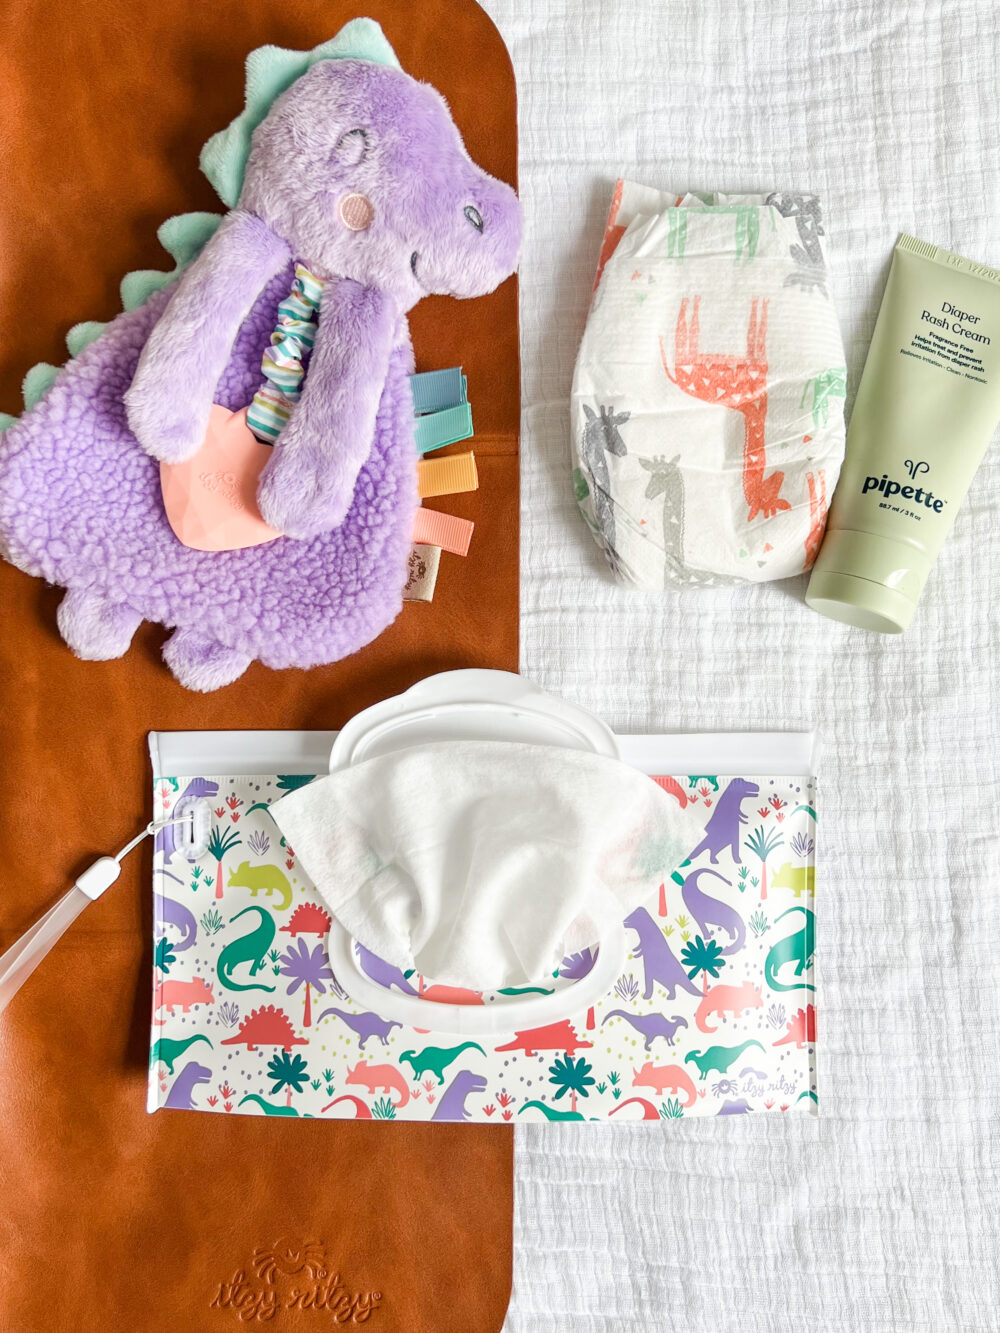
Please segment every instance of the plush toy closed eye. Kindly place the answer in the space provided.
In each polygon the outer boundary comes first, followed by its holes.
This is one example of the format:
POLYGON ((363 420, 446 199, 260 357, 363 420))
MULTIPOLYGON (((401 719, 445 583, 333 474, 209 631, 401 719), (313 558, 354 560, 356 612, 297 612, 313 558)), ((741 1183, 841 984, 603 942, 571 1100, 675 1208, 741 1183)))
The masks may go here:
POLYGON ((35 368, 26 382, 27 413, 0 436, 0 538, 13 564, 68 589, 59 612, 60 632, 80 657, 120 656, 143 618, 175 628, 163 654, 178 680, 195 689, 211 689, 236 678, 254 658, 276 667, 334 661, 374 638, 398 613, 417 495, 408 374, 414 369, 405 313, 428 292, 470 297, 490 292, 515 269, 521 231, 516 195, 470 160, 441 95, 404 73, 376 24, 358 19, 311 54, 263 48, 248 59, 247 105, 239 119, 205 146, 201 165, 231 210, 221 221, 202 214, 173 219, 160 230, 181 271, 160 290, 157 275, 132 274, 123 286, 128 309, 105 328, 82 326, 68 340, 76 355, 48 386, 51 368, 35 368), (195 550, 178 541, 164 512, 159 469, 199 457, 207 438, 243 409, 255 437, 272 445, 256 496, 262 518, 283 537, 235 550, 195 550))

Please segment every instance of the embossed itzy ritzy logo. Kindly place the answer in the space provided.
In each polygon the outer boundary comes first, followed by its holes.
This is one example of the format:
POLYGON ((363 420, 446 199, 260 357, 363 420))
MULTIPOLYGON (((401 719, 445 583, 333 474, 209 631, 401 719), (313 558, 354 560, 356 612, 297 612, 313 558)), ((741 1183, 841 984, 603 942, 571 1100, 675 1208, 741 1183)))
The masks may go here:
POLYGON ((271 1321, 287 1310, 311 1311, 326 1316, 327 1325, 365 1324, 378 1309, 382 1298, 380 1291, 351 1291, 328 1261, 322 1241, 297 1244, 279 1238, 273 1245, 255 1247, 251 1266, 254 1276, 248 1276, 246 1269, 237 1269, 230 1281, 221 1281, 209 1308, 230 1309, 243 1323, 271 1321))
POLYGON ((239 480, 234 473, 226 471, 216 471, 198 473, 200 482, 206 490, 217 493, 236 511, 244 511, 246 507, 243 503, 239 493, 239 480))

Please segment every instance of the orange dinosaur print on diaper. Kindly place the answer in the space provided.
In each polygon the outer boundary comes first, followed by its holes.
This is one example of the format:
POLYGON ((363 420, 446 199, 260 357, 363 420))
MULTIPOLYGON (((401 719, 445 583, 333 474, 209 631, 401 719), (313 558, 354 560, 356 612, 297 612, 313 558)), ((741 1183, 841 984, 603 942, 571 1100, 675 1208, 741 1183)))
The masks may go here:
POLYGON ((767 410, 767 379, 766 340, 768 303, 766 299, 752 301, 747 333, 746 357, 699 352, 699 297, 693 297, 688 318, 688 298, 682 299, 675 330, 674 374, 670 372, 662 337, 659 341, 663 368, 668 378, 685 393, 701 401, 729 408, 742 414, 746 423, 743 459, 743 489, 749 508, 748 523, 759 515, 768 518, 792 506, 779 495, 784 473, 778 470, 765 479, 765 426, 767 410))

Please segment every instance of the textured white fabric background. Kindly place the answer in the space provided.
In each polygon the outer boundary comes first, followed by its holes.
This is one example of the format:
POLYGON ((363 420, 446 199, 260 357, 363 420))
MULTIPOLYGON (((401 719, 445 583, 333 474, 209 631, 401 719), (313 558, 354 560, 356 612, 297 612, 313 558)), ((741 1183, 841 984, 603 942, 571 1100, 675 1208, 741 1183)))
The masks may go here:
POLYGON ((1000 449, 993 445, 906 637, 881 639, 822 619, 803 606, 803 580, 761 587, 647 596, 615 588, 574 508, 568 478, 568 395, 611 184, 619 172, 667 188, 815 190, 825 198, 831 261, 854 393, 897 232, 901 229, 1000 266, 1000 136, 997 119, 1000 24, 993 0, 800 0, 642 0, 484 0, 512 52, 520 89, 521 188, 528 228, 521 272, 523 393, 522 671, 600 713, 619 729, 819 727, 824 738, 819 893, 822 1118, 767 1116, 637 1127, 518 1127, 515 1277, 507 1333, 685 1330, 691 1333, 857 1333, 1000 1329, 998 1130, 1000 1119, 1000 885, 996 601, 1000 591, 1000 449))

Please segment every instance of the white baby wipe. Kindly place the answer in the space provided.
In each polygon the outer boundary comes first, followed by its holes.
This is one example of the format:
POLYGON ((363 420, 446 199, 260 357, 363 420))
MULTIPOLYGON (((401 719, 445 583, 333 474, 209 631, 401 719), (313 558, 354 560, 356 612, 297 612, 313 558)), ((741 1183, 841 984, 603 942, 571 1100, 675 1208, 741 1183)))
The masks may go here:
POLYGON ((615 929, 683 861, 700 836, 702 822, 644 775, 615 758, 563 747, 492 741, 450 740, 418 745, 357 763, 290 794, 272 808, 276 822, 339 923, 369 950, 404 970, 412 969, 451 985, 487 990, 536 982, 554 973, 565 955, 594 945, 615 929))
POLYGON ((620 581, 646 589, 779 579, 800 573, 815 560, 844 453, 843 402, 846 386, 843 346, 828 283, 820 205, 814 196, 776 192, 765 195, 674 195, 619 180, 608 221, 595 293, 577 360, 571 402, 575 494, 584 517, 620 581))

